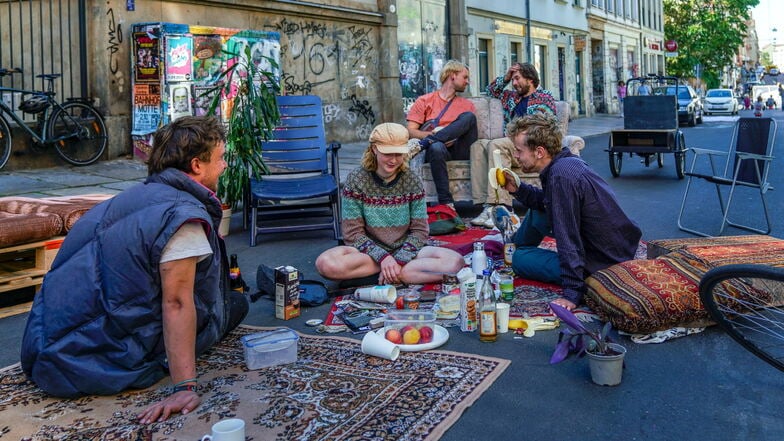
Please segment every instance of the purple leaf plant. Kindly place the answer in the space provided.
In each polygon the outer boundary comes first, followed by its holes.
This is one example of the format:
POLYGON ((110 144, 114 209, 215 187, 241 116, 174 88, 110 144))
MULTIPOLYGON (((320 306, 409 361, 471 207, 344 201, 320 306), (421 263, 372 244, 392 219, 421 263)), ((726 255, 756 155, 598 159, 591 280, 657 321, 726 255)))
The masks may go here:
POLYGON ((550 364, 556 364, 575 354, 579 357, 584 356, 587 351, 598 354, 605 355, 612 355, 618 353, 607 344, 612 342, 609 336, 611 328, 611 323, 607 322, 599 332, 588 329, 571 311, 555 303, 550 303, 550 308, 557 317, 569 327, 560 331, 557 344, 550 360, 550 364))

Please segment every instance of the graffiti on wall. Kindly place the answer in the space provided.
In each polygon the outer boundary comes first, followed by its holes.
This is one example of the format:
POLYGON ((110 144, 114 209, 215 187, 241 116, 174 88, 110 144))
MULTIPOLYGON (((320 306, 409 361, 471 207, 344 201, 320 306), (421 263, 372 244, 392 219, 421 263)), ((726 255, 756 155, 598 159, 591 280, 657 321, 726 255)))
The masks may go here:
POLYGON ((108 67, 110 72, 114 78, 113 83, 117 85, 119 92, 123 92, 125 80, 124 75, 119 66, 119 53, 123 48, 123 40, 122 25, 115 17, 113 8, 109 7, 106 13, 107 23, 108 27, 107 32, 107 44, 106 49, 108 52, 108 67))
POLYGON ((376 28, 352 24, 344 24, 314 20, 284 17, 268 19, 264 26, 265 30, 275 30, 281 34, 281 57, 282 63, 281 86, 286 94, 318 94, 324 102, 323 106, 325 123, 333 136, 347 140, 367 139, 377 118, 371 103, 378 99, 377 90, 378 65, 377 32, 376 28))

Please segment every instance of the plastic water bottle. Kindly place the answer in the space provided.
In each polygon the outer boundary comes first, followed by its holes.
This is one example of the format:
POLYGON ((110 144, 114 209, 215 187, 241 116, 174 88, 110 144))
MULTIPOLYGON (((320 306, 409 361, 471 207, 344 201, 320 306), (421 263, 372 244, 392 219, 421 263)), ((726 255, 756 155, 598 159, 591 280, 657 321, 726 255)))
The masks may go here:
POLYGON ((472 262, 471 260, 472 270, 477 276, 483 276, 483 271, 488 268, 487 260, 487 256, 484 249, 484 244, 481 242, 475 242, 473 245, 472 262))

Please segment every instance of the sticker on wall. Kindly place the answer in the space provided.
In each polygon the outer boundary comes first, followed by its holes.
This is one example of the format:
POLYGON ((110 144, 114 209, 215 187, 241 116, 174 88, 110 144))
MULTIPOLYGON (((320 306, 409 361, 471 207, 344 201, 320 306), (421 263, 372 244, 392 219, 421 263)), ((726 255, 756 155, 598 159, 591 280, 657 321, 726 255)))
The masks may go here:
POLYGON ((134 33, 134 46, 135 82, 158 82, 160 79, 159 62, 159 39, 153 34, 145 32, 134 33))
POLYGON ((192 76, 192 64, 193 38, 189 36, 166 35, 165 69, 167 82, 190 81, 192 76))

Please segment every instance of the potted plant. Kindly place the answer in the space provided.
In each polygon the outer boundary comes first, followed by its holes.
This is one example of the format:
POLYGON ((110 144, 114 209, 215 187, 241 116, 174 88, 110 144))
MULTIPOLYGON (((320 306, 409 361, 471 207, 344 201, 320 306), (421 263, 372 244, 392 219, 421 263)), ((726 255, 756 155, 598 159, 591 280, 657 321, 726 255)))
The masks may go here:
POLYGON ((555 303, 549 303, 554 314, 566 324, 567 328, 560 331, 558 341, 550 360, 551 364, 559 363, 574 353, 580 357, 587 354, 589 358, 589 363, 592 379, 595 384, 613 386, 621 383, 624 362, 625 348, 619 344, 612 342, 609 334, 612 327, 609 322, 604 325, 599 332, 588 329, 572 312, 555 303))
POLYGON ((244 191, 248 187, 251 176, 256 179, 269 172, 261 154, 261 143, 272 138, 273 132, 280 120, 275 96, 280 89, 278 79, 274 71, 278 71, 278 63, 273 59, 265 56, 253 55, 248 45, 237 53, 223 51, 229 58, 233 58, 236 62, 218 77, 216 86, 203 94, 212 97, 208 113, 215 115, 217 109, 221 107, 225 118, 228 113, 226 152, 224 157, 227 163, 227 169, 219 179, 218 194, 226 205, 236 208, 237 203, 244 200, 244 191), (262 65, 266 62, 272 69, 264 69, 262 65))

